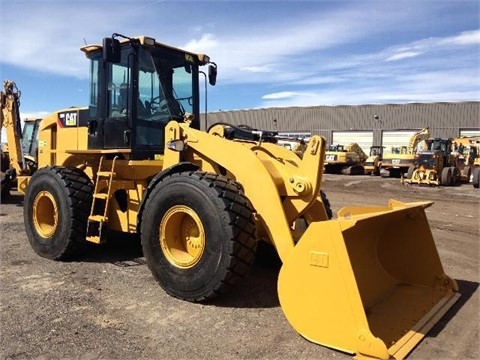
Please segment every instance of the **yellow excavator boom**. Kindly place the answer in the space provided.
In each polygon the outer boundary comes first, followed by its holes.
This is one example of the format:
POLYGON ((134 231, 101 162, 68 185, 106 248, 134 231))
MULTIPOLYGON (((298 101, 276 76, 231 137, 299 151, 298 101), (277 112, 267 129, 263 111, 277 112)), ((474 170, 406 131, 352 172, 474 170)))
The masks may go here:
POLYGON ((0 105, 1 109, 0 116, 0 127, 6 128, 7 137, 8 151, 10 167, 14 169, 19 175, 25 167, 22 152, 20 140, 22 136, 21 131, 21 126, 19 110, 20 92, 17 88, 15 82, 6 80, 3 85, 3 88, 0 94, 0 105))

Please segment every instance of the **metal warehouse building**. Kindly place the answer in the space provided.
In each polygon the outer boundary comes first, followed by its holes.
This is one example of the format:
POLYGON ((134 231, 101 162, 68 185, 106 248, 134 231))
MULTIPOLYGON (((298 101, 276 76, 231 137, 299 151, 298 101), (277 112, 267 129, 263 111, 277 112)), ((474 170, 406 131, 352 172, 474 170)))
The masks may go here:
MULTIPOLYGON (((211 112, 207 114, 206 122, 207 127, 218 122, 222 122, 234 125, 248 125, 257 129, 270 130, 275 130, 281 133, 317 134, 325 137, 328 143, 335 143, 346 144, 355 142, 368 152, 370 145, 382 145, 388 148, 393 145, 399 145, 407 143, 411 135, 428 126, 432 137, 480 136, 480 102, 457 102, 445 103, 422 103, 343 106, 327 106, 272 108, 211 112)), ((205 124, 204 116, 201 123, 205 124)))

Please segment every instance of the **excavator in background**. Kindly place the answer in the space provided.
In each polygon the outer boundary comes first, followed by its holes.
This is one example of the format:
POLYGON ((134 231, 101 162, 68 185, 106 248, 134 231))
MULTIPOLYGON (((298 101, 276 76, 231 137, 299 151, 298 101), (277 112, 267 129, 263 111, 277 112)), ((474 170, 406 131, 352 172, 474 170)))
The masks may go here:
POLYGON ((18 175, 32 175, 37 167, 36 159, 37 155, 37 137, 39 126, 41 119, 35 118, 28 118, 24 120, 23 131, 22 129, 19 110, 21 93, 13 81, 4 81, 3 88, 0 93, 0 128, 5 128, 7 137, 6 145, 2 146, 1 153, 1 196, 3 200, 10 194, 10 190, 16 183, 18 175))
POLYGON ((413 134, 409 140, 408 145, 398 146, 392 147, 390 153, 384 153, 381 168, 381 177, 401 177, 408 172, 409 168, 414 165, 415 154, 420 143, 430 137, 430 131, 428 127, 413 134))
POLYGON ((378 176, 380 175, 381 167, 383 156, 384 146, 375 145, 370 147, 369 157, 365 160, 364 165, 364 170, 366 175, 374 175, 378 176))
POLYGON ((86 108, 66 108, 47 116, 41 121, 38 136, 38 169, 31 175, 18 175, 18 190, 24 194, 24 220, 28 241, 37 255, 54 260, 63 260, 80 256, 86 242, 99 243, 115 240, 118 232, 135 234, 140 238, 147 265, 158 284, 170 295, 191 302, 206 301, 224 293, 233 287, 247 274, 256 254, 257 243, 263 241, 273 245, 281 260, 277 290, 282 310, 293 328, 310 341, 369 359, 403 359, 453 305, 460 296, 456 281, 445 274, 425 212, 432 202, 403 203, 392 199, 384 206, 347 206, 339 211, 336 218, 330 219, 327 202, 321 191, 326 144, 324 138, 313 135, 300 155, 277 144, 277 133, 218 123, 201 132, 199 122, 201 73, 205 67, 210 86, 216 84, 217 66, 207 55, 194 53, 163 44, 150 37, 130 37, 114 34, 99 45, 86 45, 81 49, 90 61, 90 106, 86 108), (306 224, 302 229, 294 227, 297 220, 306 224))
POLYGON ((420 150, 415 156, 414 164, 408 170, 406 178, 401 180, 407 184, 454 186, 460 182, 460 169, 458 165, 459 157, 459 153, 454 150, 453 143, 453 139, 444 139, 437 138, 426 140, 429 150, 420 150))
POLYGON ((365 173, 363 163, 368 157, 357 143, 351 143, 347 145, 333 144, 329 146, 325 153, 324 172, 328 174, 362 175, 365 173))

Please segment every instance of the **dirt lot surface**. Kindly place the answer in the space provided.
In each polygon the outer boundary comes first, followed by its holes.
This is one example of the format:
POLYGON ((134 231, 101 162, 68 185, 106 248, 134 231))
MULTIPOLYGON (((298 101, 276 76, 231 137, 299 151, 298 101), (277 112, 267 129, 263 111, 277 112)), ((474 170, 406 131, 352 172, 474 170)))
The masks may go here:
MULTIPOLYGON (((21 197, 14 193, 10 203, 0 205, 1 246, 0 262, 0 355, 2 359, 63 359, 67 358, 88 359, 351 359, 350 355, 310 343, 295 332, 284 317, 277 298, 276 283, 278 268, 256 264, 248 278, 228 295, 207 304, 192 304, 169 297, 154 281, 145 263, 138 243, 122 239, 115 239, 106 245, 93 247, 88 254, 71 262, 53 262, 37 256, 28 244, 24 229, 21 197)), ((432 200, 436 203, 426 211, 437 247, 446 273, 458 281, 462 297, 410 355, 409 359, 477 359, 479 344, 479 245, 480 191, 468 185, 435 188, 402 186, 399 180, 362 176, 325 175, 323 187, 335 212, 345 205, 377 204, 384 205, 390 197, 402 201, 432 200)))

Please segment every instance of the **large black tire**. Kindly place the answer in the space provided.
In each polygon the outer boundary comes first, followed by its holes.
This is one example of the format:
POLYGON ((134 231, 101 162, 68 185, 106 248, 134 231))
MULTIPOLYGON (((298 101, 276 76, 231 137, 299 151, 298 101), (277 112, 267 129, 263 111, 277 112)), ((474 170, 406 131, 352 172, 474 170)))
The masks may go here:
POLYGON ((238 184, 224 177, 204 172, 184 172, 170 175, 163 180, 148 194, 141 220, 141 239, 144 256, 155 279, 166 292, 175 297, 189 301, 201 301, 213 298, 228 290, 247 274, 255 258, 256 241, 252 207, 238 184))
POLYGON ((472 175, 472 168, 469 166, 465 166, 463 170, 464 176, 463 182, 465 183, 469 183, 472 175))
POLYGON ((32 177, 28 185, 24 201, 24 214, 26 233, 31 246, 38 255, 53 260, 66 260, 78 254, 86 243, 86 229, 92 201, 93 186, 89 178, 79 169, 53 166, 39 169, 32 177))
POLYGON ((326 214, 327 212, 328 219, 332 219, 333 215, 333 213, 329 199, 328 200, 327 196, 323 190, 320 190, 320 195, 325 208, 326 214))
POLYGON ((453 166, 449 168, 451 168, 452 176, 452 185, 456 185, 460 183, 460 172, 459 168, 453 166))
POLYGON ((442 186, 451 186, 453 183, 453 176, 452 171, 450 167, 446 167, 442 169, 441 177, 441 181, 440 182, 442 186))
POLYGON ((413 165, 411 165, 408 169, 407 173, 406 174, 406 178, 408 179, 412 179, 413 174, 414 174, 416 167, 413 165))
POLYGON ((480 188, 480 167, 479 169, 478 167, 474 169, 473 174, 473 187, 476 188, 480 188))

